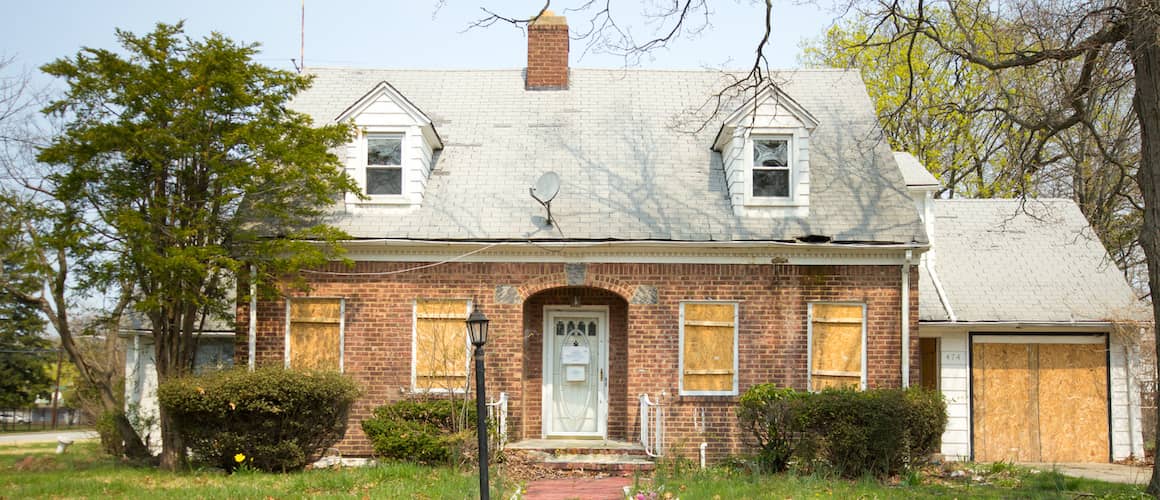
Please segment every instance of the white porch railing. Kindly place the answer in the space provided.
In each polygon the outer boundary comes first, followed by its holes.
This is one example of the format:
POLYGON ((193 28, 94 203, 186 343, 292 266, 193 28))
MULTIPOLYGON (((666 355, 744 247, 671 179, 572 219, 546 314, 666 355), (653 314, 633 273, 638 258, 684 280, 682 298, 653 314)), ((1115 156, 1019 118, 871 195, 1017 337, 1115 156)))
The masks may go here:
POLYGON ((506 420, 508 412, 508 397, 506 392, 501 392, 498 399, 492 402, 487 402, 488 418, 496 422, 498 435, 496 441, 498 446, 496 450, 502 450, 506 444, 507 436, 506 420))
POLYGON ((647 394, 640 394, 640 426, 641 430, 640 441, 647 455, 654 458, 663 455, 664 431, 663 405, 650 400, 647 394))

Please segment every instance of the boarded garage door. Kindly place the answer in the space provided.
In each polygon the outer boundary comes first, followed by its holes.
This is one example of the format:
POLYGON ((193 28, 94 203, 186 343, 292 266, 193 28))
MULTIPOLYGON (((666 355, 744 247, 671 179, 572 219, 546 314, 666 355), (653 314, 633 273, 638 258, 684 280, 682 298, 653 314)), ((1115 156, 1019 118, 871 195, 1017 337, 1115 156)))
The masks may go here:
POLYGON ((1109 456, 1107 377, 1107 360, 1104 336, 1067 336, 1049 337, 1017 336, 999 337, 987 335, 973 337, 972 353, 973 427, 975 460, 983 462, 999 461, 1048 462, 1108 462, 1109 456))

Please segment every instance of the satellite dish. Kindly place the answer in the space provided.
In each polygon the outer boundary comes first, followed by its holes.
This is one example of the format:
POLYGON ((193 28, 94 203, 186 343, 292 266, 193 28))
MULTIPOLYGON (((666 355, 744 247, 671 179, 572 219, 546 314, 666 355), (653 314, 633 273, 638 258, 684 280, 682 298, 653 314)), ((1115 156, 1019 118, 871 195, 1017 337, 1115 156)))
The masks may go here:
POLYGON ((534 187, 529 188, 529 194, 547 210, 547 225, 551 226, 554 222, 551 213, 550 202, 557 196, 560 186, 560 180, 559 175, 554 172, 549 171, 540 176, 535 183, 534 187))
POLYGON ((558 193, 560 186, 560 177, 554 172, 547 172, 539 177, 532 189, 532 196, 542 203, 550 203, 558 193))

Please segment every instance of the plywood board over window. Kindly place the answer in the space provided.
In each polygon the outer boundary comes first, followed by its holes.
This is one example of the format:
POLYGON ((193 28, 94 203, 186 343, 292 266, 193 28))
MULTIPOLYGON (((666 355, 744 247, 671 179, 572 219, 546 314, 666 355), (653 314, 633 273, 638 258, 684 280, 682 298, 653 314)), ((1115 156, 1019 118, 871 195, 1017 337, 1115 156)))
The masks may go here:
POLYGON ((809 367, 810 389, 816 391, 828 388, 865 388, 865 304, 812 303, 809 308, 810 321, 809 328, 809 367))
POLYGON ((339 298, 311 298, 292 298, 287 301, 286 354, 286 367, 297 369, 342 371, 344 301, 339 298))
POLYGON ((680 392, 684 395, 733 395, 737 393, 737 304, 716 302, 683 302, 681 306, 681 350, 680 361, 681 379, 680 392))
POLYGON ((1031 339, 1017 337, 975 336, 972 346, 973 427, 975 461, 1075 462, 1105 462, 1109 460, 1107 377, 1107 354, 1104 337, 1100 336, 1047 336, 1031 339))
POLYGON ((465 322, 469 312, 469 301, 460 299, 420 299, 415 302, 413 384, 415 390, 435 392, 464 391, 467 385, 468 343, 465 322))

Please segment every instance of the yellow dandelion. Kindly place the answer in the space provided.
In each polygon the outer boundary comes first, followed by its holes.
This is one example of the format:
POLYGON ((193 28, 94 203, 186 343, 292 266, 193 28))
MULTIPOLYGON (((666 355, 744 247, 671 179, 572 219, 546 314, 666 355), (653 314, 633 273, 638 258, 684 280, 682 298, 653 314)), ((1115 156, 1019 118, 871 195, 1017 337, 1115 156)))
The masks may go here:
POLYGON ((239 453, 234 456, 234 458, 235 462, 240 463, 244 462, 246 458, 245 454, 239 453))

